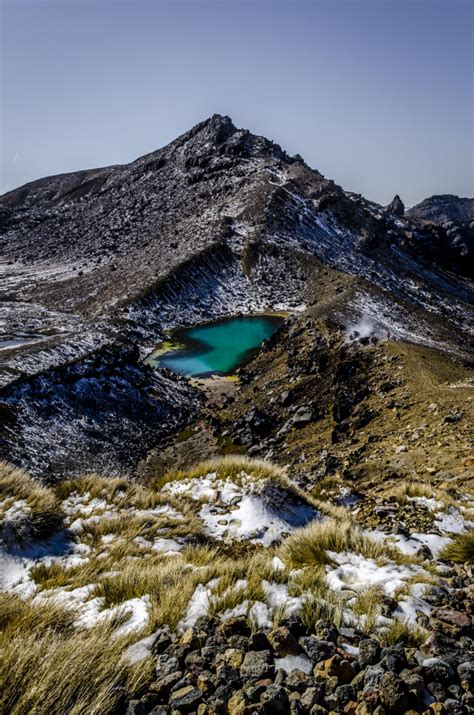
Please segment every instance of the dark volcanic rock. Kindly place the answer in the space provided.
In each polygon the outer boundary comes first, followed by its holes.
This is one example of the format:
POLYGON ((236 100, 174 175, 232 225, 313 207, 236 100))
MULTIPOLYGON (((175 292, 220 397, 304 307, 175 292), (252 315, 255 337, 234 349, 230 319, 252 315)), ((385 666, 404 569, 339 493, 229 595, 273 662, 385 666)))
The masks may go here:
POLYGON ((391 213, 397 216, 403 216, 405 212, 405 208, 403 203, 398 194, 394 198, 391 203, 387 205, 386 210, 391 213))

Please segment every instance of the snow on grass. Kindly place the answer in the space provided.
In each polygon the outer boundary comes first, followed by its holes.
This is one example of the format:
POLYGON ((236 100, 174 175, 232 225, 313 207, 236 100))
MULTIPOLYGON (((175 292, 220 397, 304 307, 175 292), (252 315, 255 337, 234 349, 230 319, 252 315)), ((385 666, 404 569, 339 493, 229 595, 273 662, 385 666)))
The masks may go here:
POLYGON ((407 495, 406 500, 424 506, 431 511, 437 511, 443 507, 443 503, 433 498, 429 498, 425 496, 411 496, 407 495))
POLYGON ((390 562, 380 566, 374 559, 364 557, 352 552, 329 552, 331 559, 337 566, 326 566, 326 576, 329 586, 336 591, 347 589, 360 593, 374 587, 380 588, 386 596, 393 597, 397 589, 406 584, 407 581, 417 574, 422 573, 420 567, 398 564, 390 562))
POLYGON ((140 631, 148 624, 150 605, 150 595, 144 595, 140 597, 130 599, 110 608, 104 608, 104 599, 100 597, 89 598, 96 587, 96 583, 69 590, 58 588, 43 591, 35 596, 36 603, 52 602, 75 612, 75 624, 77 628, 91 628, 104 621, 119 618, 125 621, 115 630, 114 634, 117 638, 133 631, 140 631))
POLYGON ((179 481, 173 481, 164 485, 162 489, 162 493, 167 493, 178 496, 184 496, 196 501, 204 500, 208 500, 213 502, 220 501, 224 503, 231 503, 234 498, 241 496, 241 490, 238 485, 230 480, 225 480, 219 479, 217 473, 213 472, 201 478, 184 479, 179 481))
POLYGON ((365 535, 379 542, 386 543, 397 547, 403 553, 409 556, 414 556, 422 546, 427 546, 436 558, 442 549, 449 543, 450 539, 436 534, 416 532, 407 537, 400 534, 387 534, 378 530, 364 532, 365 535))
POLYGON ((404 621, 414 626, 418 626, 417 618, 420 613, 427 615, 429 615, 431 610, 429 604, 423 598, 426 590, 430 588, 430 584, 420 583, 414 583, 411 588, 411 593, 403 599, 399 600, 397 608, 394 615, 404 621))
MULTIPOLYGON (((245 598, 234 606, 223 610, 217 613, 217 617, 223 621, 238 616, 247 616, 258 628, 271 628, 273 620, 273 614, 277 612, 286 616, 299 611, 302 607, 305 596, 295 597, 289 597, 289 587, 285 584, 275 583, 262 579, 262 587, 265 601, 253 600, 245 598)), ((207 615, 218 600, 215 590, 220 578, 214 578, 205 585, 199 584, 196 588, 190 600, 185 614, 178 624, 177 630, 180 634, 193 625, 199 617, 207 615)), ((244 597, 248 583, 246 579, 238 579, 235 584, 225 590, 219 597, 223 598, 231 592, 241 591, 244 597)))
POLYGON ((19 499, 15 501, 12 497, 10 497, 0 501, 0 516, 3 521, 15 521, 23 519, 31 514, 32 510, 25 499, 19 499))
POLYGON ((317 512, 312 506, 301 504, 271 505, 263 496, 251 494, 242 497, 235 510, 221 513, 213 513, 213 507, 206 504, 200 510, 199 515, 203 522, 207 533, 216 538, 226 540, 248 540, 254 543, 260 543, 266 547, 277 541, 297 528, 303 526, 309 521, 317 517, 317 512))
POLYGON ((110 509, 113 505, 104 499, 100 499, 96 497, 93 498, 89 492, 81 494, 74 492, 62 501, 62 509, 69 517, 80 513, 86 516, 90 515, 99 511, 102 512, 110 509))
POLYGON ((9 543, 8 550, 0 541, 0 590, 11 592, 24 598, 32 596, 37 591, 37 586, 30 575, 30 571, 33 566, 41 564, 50 565, 54 562, 60 563, 67 568, 71 568, 85 562, 91 549, 86 545, 71 541, 69 532, 62 530, 44 541, 22 545, 9 543))
POLYGON ((435 524, 440 531, 444 533, 448 533, 458 534, 462 533, 470 528, 474 527, 474 522, 466 520, 459 510, 452 506, 449 506, 445 512, 439 513, 435 516, 435 524))
POLYGON ((190 627, 194 625, 198 618, 207 614, 210 608, 213 595, 212 590, 218 584, 218 579, 213 579, 206 584, 207 585, 198 584, 188 604, 184 617, 178 622, 177 627, 178 633, 182 633, 190 627))
POLYGON ((133 665, 144 660, 148 657, 152 656, 153 652, 152 650, 159 633, 156 632, 134 643, 127 647, 123 654, 123 657, 126 663, 133 665))
POLYGON ((162 552, 166 555, 175 555, 181 552, 185 547, 185 543, 171 538, 156 538, 153 542, 143 537, 139 536, 134 538, 135 543, 144 548, 150 549, 158 552, 162 552))
POLYGON ((226 541, 245 540, 267 547, 320 515, 316 509, 302 498, 288 491, 280 484, 268 479, 256 479, 243 471, 238 474, 236 479, 219 479, 216 471, 201 478, 184 479, 165 484, 161 492, 192 499, 194 501, 205 501, 197 514, 204 524, 205 532, 211 537, 226 541))

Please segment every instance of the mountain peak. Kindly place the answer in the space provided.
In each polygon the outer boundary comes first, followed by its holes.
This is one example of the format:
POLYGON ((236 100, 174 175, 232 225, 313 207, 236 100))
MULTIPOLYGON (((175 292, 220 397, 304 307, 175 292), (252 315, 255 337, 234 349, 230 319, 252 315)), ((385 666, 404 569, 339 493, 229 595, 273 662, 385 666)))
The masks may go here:
POLYGON ((387 211, 397 216, 403 216, 405 212, 405 207, 399 195, 396 194, 391 203, 387 205, 387 211))

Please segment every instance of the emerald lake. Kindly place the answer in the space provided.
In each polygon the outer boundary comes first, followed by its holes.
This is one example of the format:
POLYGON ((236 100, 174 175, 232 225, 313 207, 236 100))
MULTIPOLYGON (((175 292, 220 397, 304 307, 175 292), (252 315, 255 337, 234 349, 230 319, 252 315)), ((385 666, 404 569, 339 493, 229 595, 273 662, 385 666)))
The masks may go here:
POLYGON ((285 318, 274 315, 254 315, 234 317, 199 326, 176 330, 173 335, 173 340, 180 344, 180 348, 165 350, 158 348, 146 361, 158 367, 165 366, 174 371, 190 377, 217 374, 228 374, 250 359, 262 342, 275 332, 285 318))

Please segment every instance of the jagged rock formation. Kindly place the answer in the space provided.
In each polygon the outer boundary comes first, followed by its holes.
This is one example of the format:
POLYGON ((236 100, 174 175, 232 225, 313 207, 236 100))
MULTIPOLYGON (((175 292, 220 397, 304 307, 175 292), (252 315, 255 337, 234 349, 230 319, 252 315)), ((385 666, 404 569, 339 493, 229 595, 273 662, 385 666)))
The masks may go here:
POLYGON ((403 216, 405 212, 405 207, 401 199, 397 193, 394 198, 390 204, 388 204, 386 208, 388 212, 393 214, 397 216, 403 216))
MULTIPOLYGON (((30 466, 32 457, 25 454, 28 426, 34 418, 41 424, 46 443, 52 442, 46 417, 56 403, 57 375, 86 370, 98 351, 107 357, 99 382, 113 372, 123 342, 136 345, 143 356, 171 328, 234 313, 285 307, 291 310, 308 303, 336 306, 330 317, 340 326, 366 319, 399 338, 437 347, 465 357, 468 304, 472 298, 472 286, 464 277, 470 246, 447 240, 447 229, 401 216, 399 201, 384 208, 346 191, 272 142, 235 127, 227 116, 214 115, 165 147, 124 166, 116 166, 41 179, 5 194, 0 201, 0 274, 2 278, 0 313, 4 335, 0 348, 0 397, 12 421, 2 429, 3 453, 18 464, 30 466), (18 397, 25 389, 36 409, 35 416, 18 397), (39 390, 38 375, 47 389, 39 390)), ((140 381, 167 411, 173 403, 169 389, 156 386, 153 375, 139 363, 140 381)), ((109 464, 115 471, 131 460, 108 449, 109 464)), ((38 474, 52 469, 59 457, 44 458, 33 466, 38 474)), ((104 423, 116 413, 107 398, 101 401, 104 423)), ((92 433, 77 419, 74 428, 89 445, 92 433)), ((137 427, 137 444, 154 421, 137 427)), ((171 425, 158 424, 156 440, 168 433, 171 425)), ((103 456, 91 460, 91 467, 106 468, 103 456)), ((126 386, 127 401, 134 392, 133 381, 126 386)), ((115 444, 127 440, 119 427, 115 444)), ((187 417, 195 410, 191 399, 187 417)))

